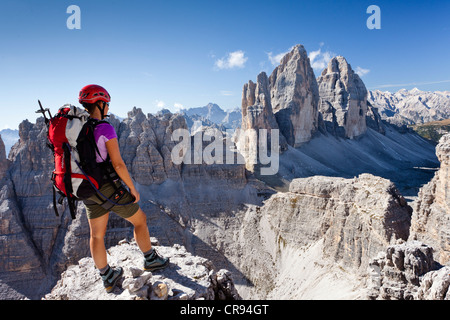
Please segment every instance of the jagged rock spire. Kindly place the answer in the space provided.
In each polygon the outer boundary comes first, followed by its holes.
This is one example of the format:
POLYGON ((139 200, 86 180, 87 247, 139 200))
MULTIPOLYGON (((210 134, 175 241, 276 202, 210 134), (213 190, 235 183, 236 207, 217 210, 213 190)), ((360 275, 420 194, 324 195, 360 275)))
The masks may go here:
POLYGON ((318 127, 318 112, 319 94, 317 82, 306 51, 302 45, 296 45, 292 50, 281 59, 281 63, 272 73, 269 79, 272 105, 278 124, 289 145, 297 147, 310 140, 318 127))
POLYGON ((365 133, 367 129, 366 121, 367 105, 367 90, 364 84, 360 78, 353 70, 344 57, 338 56, 331 59, 319 78, 318 79, 319 91, 321 99, 319 110, 322 116, 328 131, 341 137, 354 138, 365 133))

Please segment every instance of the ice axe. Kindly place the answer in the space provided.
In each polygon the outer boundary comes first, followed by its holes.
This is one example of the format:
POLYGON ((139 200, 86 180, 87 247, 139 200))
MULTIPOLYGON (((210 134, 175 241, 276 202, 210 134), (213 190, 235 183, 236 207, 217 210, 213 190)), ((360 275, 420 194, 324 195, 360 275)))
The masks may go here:
POLYGON ((42 113, 42 114, 44 117, 46 126, 48 127, 49 126, 49 122, 52 117, 49 107, 44 109, 39 99, 38 101, 40 108, 40 109, 35 112, 38 113, 42 113), (47 112, 49 116, 49 118, 48 119, 45 113, 47 112))

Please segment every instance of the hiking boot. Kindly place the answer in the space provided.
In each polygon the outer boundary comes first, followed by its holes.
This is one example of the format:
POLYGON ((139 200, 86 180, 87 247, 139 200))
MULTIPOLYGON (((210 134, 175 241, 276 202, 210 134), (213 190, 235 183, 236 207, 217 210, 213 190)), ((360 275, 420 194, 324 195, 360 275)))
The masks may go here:
POLYGON ((105 289, 108 293, 112 292, 116 286, 117 282, 121 277, 123 273, 123 269, 119 267, 117 268, 112 268, 110 267, 107 272, 103 275, 101 275, 105 289))
POLYGON ((144 270, 149 271, 154 271, 162 269, 168 266, 169 264, 169 258, 160 257, 154 248, 151 253, 145 256, 144 263, 144 270))

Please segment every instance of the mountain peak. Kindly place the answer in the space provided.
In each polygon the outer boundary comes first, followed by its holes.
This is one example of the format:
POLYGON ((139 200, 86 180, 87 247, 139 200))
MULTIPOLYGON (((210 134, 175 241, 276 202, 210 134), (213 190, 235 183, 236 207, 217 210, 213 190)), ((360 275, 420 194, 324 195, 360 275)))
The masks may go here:
POLYGON ((416 87, 415 87, 409 91, 411 94, 419 94, 423 92, 423 91, 420 90, 416 87))

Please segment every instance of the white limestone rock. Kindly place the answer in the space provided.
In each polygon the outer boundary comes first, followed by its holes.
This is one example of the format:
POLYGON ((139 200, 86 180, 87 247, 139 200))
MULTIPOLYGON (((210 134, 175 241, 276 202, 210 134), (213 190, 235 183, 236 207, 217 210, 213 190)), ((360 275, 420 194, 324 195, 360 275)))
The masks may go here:
POLYGON ((365 86, 361 79, 353 70, 344 57, 338 56, 333 58, 329 61, 328 66, 317 79, 321 101, 320 104, 320 111, 326 124, 328 130, 339 136, 350 138, 354 138, 363 135, 367 129, 366 123, 367 105, 367 91, 365 86))
POLYGON ((81 259, 77 265, 71 266, 62 274, 61 278, 51 292, 45 296, 44 300, 189 300, 203 299, 208 300, 221 299, 241 299, 235 288, 230 272, 221 270, 216 272, 213 267, 212 262, 204 258, 190 254, 184 247, 177 245, 172 247, 154 246, 160 255, 170 258, 170 265, 165 269, 152 272, 146 271, 141 271, 143 264, 143 256, 136 243, 123 241, 119 245, 112 247, 108 250, 108 258, 110 266, 121 266, 124 270, 124 274, 113 292, 107 293, 104 288, 100 275, 94 264, 93 260, 89 257, 81 259), (225 275, 227 279, 222 279, 225 275))

